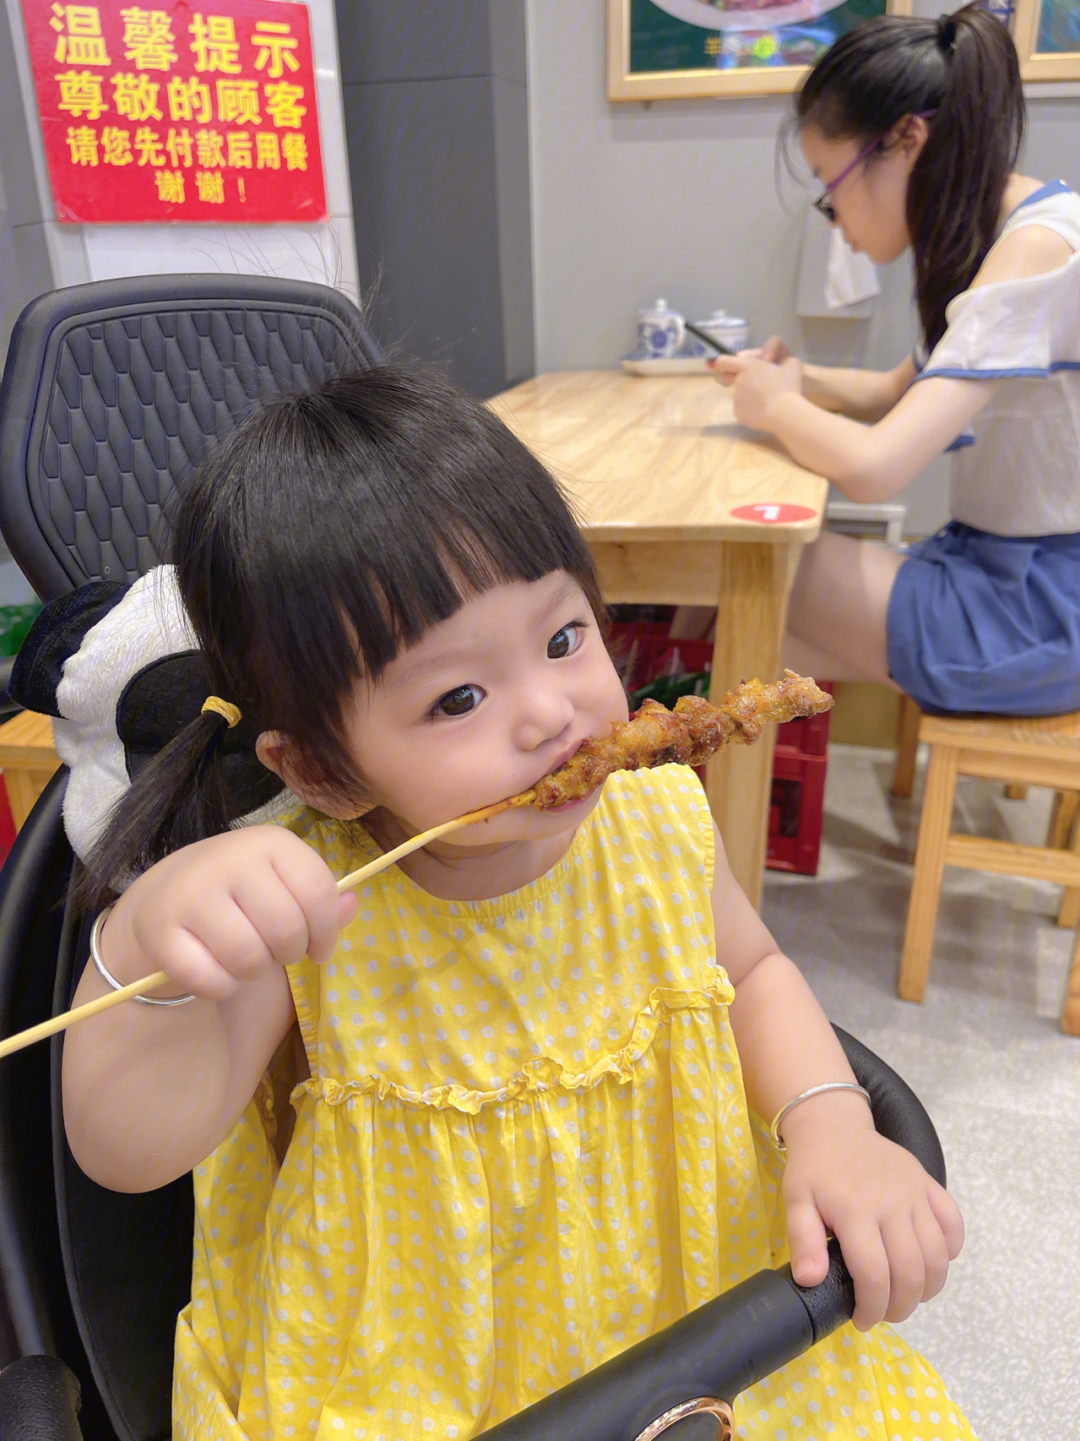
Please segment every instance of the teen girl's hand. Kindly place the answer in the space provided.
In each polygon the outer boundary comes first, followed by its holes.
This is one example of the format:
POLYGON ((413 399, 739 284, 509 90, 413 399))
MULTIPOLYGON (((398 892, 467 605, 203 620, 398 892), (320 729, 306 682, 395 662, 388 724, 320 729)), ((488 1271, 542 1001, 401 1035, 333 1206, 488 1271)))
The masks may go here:
POLYGON ((709 359, 708 364, 722 384, 726 386, 731 385, 743 369, 747 361, 760 360, 777 366, 793 354, 780 336, 771 336, 762 346, 743 350, 734 355, 719 355, 709 359))
POLYGON ((827 1271, 827 1234, 836 1236, 856 1286, 855 1326, 864 1332, 881 1320, 900 1322, 944 1287, 949 1265, 963 1245, 963 1221, 955 1202, 910 1153, 876 1133, 865 1100, 853 1094, 833 1093, 815 1097, 789 1113, 781 1126, 788 1152, 783 1188, 792 1271, 798 1284, 810 1286, 823 1280, 827 1271))
POLYGON ((792 356, 792 352, 780 336, 770 336, 759 349, 742 352, 744 354, 778 365, 792 356))
POLYGON ((771 413, 778 400, 790 394, 800 396, 802 388, 802 366, 800 361, 789 355, 777 365, 762 359, 752 359, 741 355, 731 358, 739 363, 739 371, 729 382, 734 388, 734 408, 736 417, 741 423, 758 430, 771 430, 771 413))
POLYGON ((158 970, 166 971, 174 985, 160 988, 156 996, 190 992, 205 1000, 226 1001, 243 985, 309 956, 315 961, 325 961, 333 951, 338 932, 356 912, 358 901, 353 893, 338 894, 333 875, 322 859, 298 837, 279 827, 261 826, 231 832, 188 846, 155 865, 130 886, 104 924, 100 939, 103 958, 115 977, 125 982, 158 970))

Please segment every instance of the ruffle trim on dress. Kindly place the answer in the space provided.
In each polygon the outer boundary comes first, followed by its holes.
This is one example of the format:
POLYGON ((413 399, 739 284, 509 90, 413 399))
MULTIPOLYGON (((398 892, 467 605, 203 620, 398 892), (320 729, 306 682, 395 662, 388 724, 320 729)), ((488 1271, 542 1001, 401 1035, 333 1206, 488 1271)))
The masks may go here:
POLYGON ((616 1052, 600 1058, 584 1071, 572 1072, 553 1057, 542 1056, 529 1059, 505 1086, 487 1090, 469 1089, 456 1083, 429 1085, 417 1090, 378 1076, 367 1075, 344 1082, 334 1077, 313 1077, 297 1086, 291 1094, 295 1106, 308 1094, 335 1106, 361 1095, 375 1095, 380 1101, 392 1097, 408 1103, 437 1110, 453 1109, 473 1116, 486 1106, 515 1100, 529 1094, 555 1090, 578 1091, 592 1089, 611 1074, 622 1083, 632 1080, 634 1068, 650 1048, 660 1025, 678 1010, 709 1010, 732 1004, 735 989, 724 976, 705 990, 680 990, 656 987, 637 1017, 629 1041, 616 1052))

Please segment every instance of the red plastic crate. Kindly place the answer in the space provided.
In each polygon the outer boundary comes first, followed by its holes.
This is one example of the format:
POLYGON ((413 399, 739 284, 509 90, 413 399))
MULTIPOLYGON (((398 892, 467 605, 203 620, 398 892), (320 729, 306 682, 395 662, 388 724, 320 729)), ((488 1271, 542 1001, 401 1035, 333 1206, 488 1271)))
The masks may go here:
POLYGON ((817 874, 823 821, 823 803, 827 756, 804 754, 790 747, 777 745, 774 757, 766 865, 770 869, 812 875, 817 874))
POLYGON ((2 866, 14 844, 16 832, 5 784, 3 780, 2 772, 0 772, 0 866, 2 866))
POLYGON ((688 639, 674 639, 666 638, 664 648, 656 657, 655 674, 663 674, 669 667, 672 673, 686 674, 703 671, 711 668, 714 647, 712 642, 688 639))
POLYGON ((658 673, 657 658, 670 645, 669 636, 670 622, 663 621, 614 622, 608 629, 607 642, 609 651, 626 689, 632 691, 644 685, 658 673))

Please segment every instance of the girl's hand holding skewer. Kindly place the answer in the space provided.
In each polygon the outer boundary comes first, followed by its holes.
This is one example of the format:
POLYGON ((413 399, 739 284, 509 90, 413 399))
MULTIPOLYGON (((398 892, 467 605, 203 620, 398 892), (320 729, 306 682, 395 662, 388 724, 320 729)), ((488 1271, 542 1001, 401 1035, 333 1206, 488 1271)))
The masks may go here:
POLYGON ((269 825, 219 835, 180 850, 151 868, 127 889, 103 928, 100 945, 107 967, 124 983, 156 970, 165 970, 175 984, 154 993, 156 998, 184 992, 211 1001, 226 1001, 246 982, 256 981, 307 956, 319 963, 330 957, 339 931, 355 914, 358 903, 354 893, 339 894, 332 873, 315 851, 287 830, 269 825))
POLYGON ((878 1134, 867 1101, 852 1088, 806 1095, 818 1086, 853 1085, 854 1076, 834 1032, 800 972, 784 954, 732 878, 718 831, 714 833, 715 854, 712 903, 716 923, 717 959, 736 990, 729 1014, 750 1102, 759 1117, 778 1117, 777 1127, 787 1155, 782 1188, 793 1277, 801 1285, 814 1286, 826 1278, 828 1233, 835 1235, 856 1285, 855 1325, 865 1331, 882 1319, 899 1322, 943 1287, 949 1265, 963 1246, 963 1223, 955 1202, 909 1153, 878 1134))
MULTIPOLYGON (((286 968, 307 955, 319 963, 330 958, 339 929, 356 914, 356 896, 338 893, 332 873, 315 851, 285 829, 266 826, 231 832, 187 846, 157 864, 132 883, 105 921, 99 940, 104 965, 121 984, 164 970, 171 983, 153 991, 154 999, 191 993, 198 1001, 166 1010, 126 1001, 73 1028, 65 1037, 63 1087, 65 1122, 75 1159, 98 1184, 121 1191, 153 1190, 200 1163, 229 1132, 254 1096, 274 1053, 296 1021, 286 968)), ((110 993, 92 964, 87 966, 74 998, 76 1005, 110 993)))

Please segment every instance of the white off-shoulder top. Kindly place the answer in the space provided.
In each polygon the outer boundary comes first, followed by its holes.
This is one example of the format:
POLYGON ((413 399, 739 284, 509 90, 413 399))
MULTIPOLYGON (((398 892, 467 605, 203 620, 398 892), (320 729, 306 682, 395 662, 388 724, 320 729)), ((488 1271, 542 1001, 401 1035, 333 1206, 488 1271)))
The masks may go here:
POLYGON ((949 509, 954 518, 974 528, 1010 537, 1080 532, 1080 197, 1061 180, 1044 186, 1012 212, 994 246, 1023 225, 1039 225, 1058 232, 1075 251, 1071 259, 1058 269, 1041 275, 989 284, 956 296, 946 310, 947 329, 915 380, 943 377, 1007 381, 954 445, 949 509))

